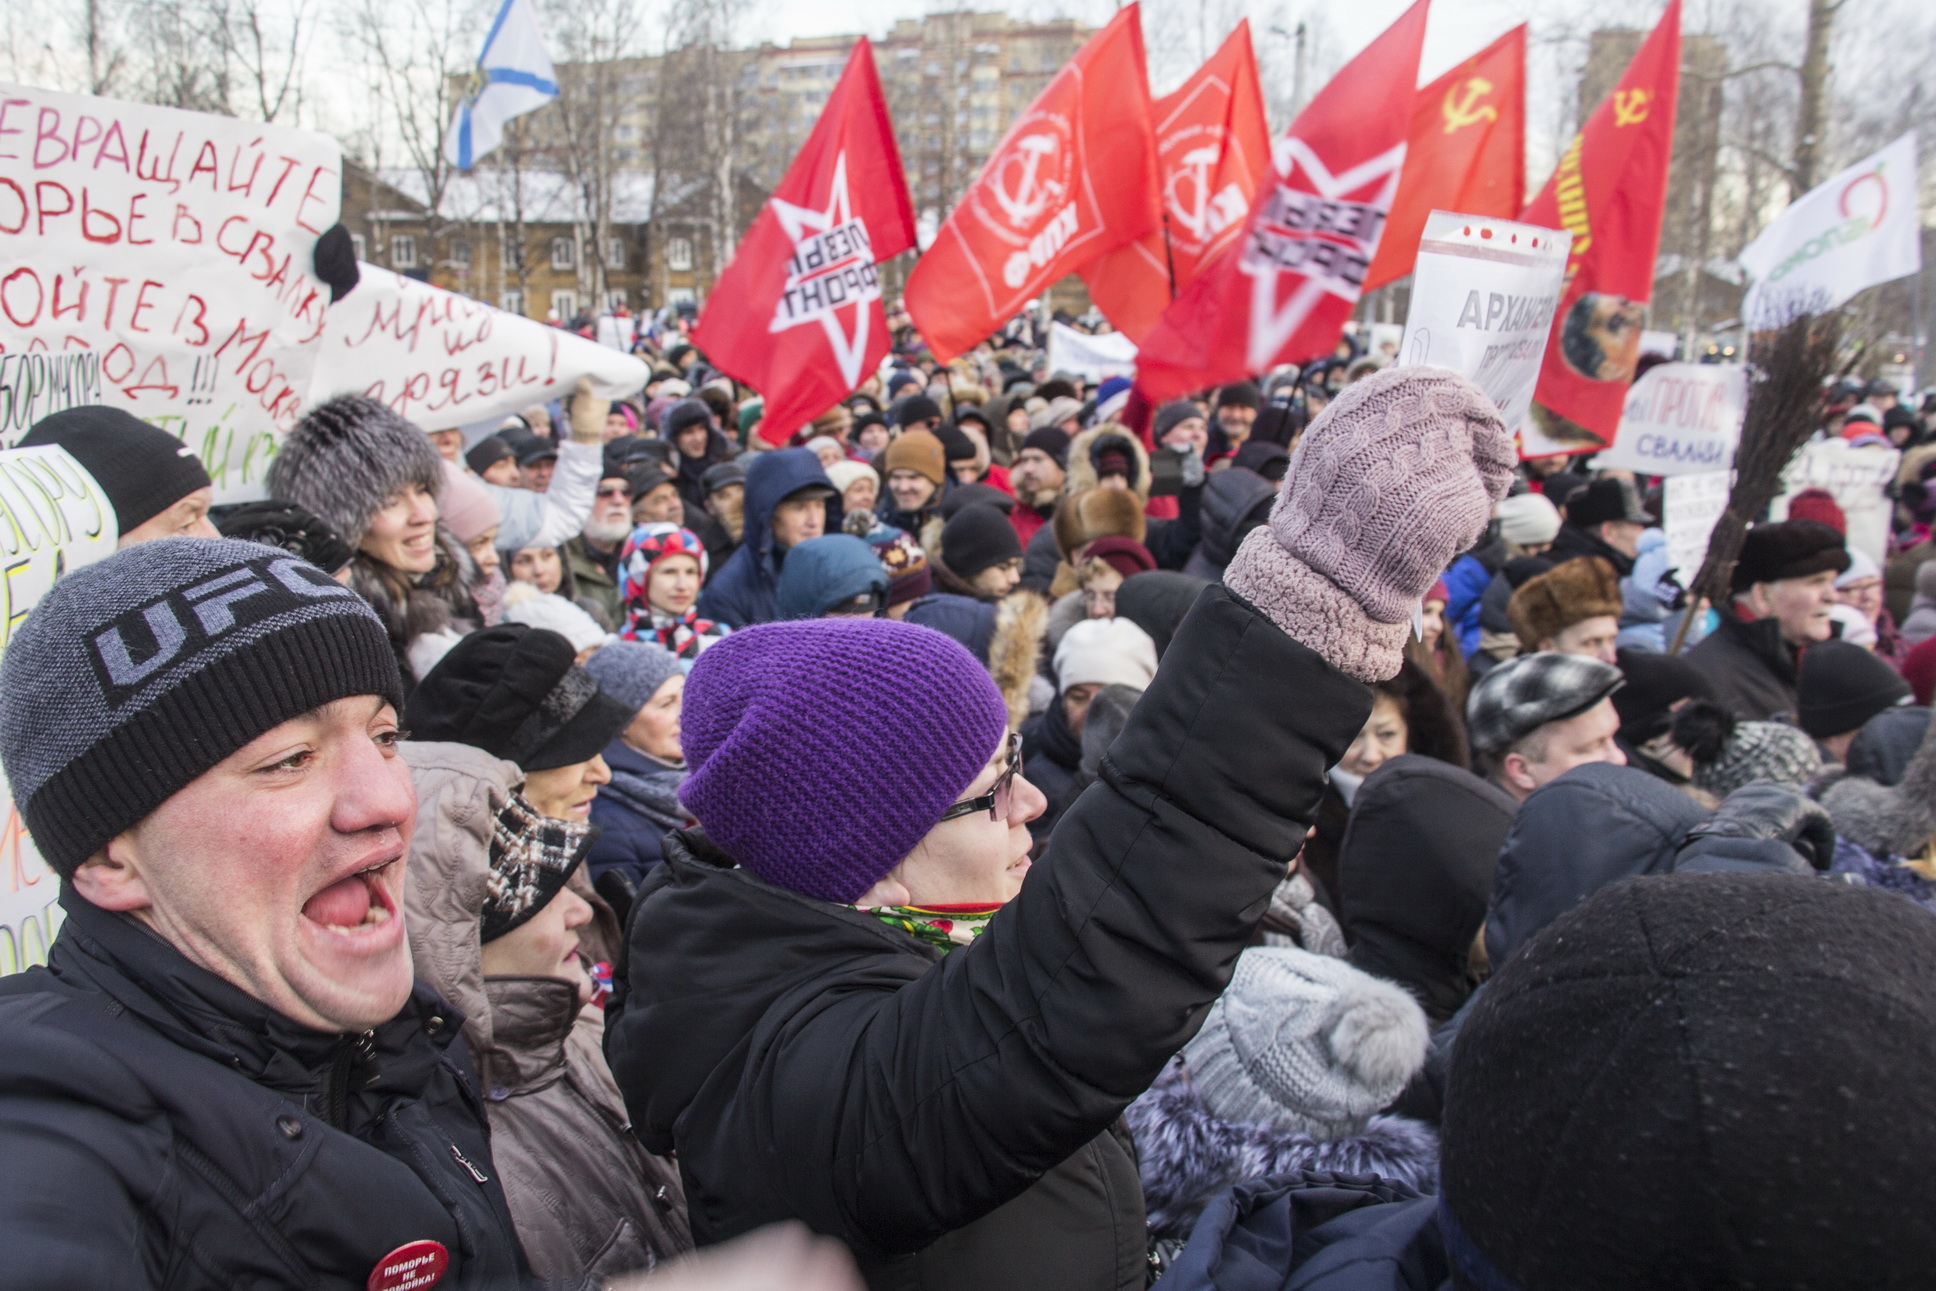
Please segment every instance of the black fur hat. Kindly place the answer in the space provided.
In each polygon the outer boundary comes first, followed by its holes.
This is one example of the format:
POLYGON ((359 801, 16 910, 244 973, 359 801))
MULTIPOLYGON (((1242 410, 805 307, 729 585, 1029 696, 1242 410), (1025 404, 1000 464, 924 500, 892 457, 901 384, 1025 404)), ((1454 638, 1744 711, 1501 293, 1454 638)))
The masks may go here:
POLYGON ((1804 577, 1824 571, 1845 572, 1851 564, 1843 535, 1827 524, 1808 520, 1790 520, 1757 525, 1747 532, 1731 579, 1731 590, 1738 595, 1756 584, 1804 577))

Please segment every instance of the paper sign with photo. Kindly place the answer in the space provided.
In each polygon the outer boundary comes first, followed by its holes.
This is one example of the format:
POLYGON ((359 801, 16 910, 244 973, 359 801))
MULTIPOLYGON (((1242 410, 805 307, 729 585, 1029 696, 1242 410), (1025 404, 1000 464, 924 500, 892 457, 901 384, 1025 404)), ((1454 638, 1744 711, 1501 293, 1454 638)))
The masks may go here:
POLYGON ((1529 411, 1554 311, 1560 296, 1571 236, 1564 232, 1512 222, 1435 210, 1428 216, 1412 281, 1411 300, 1398 362, 1446 367, 1472 379, 1490 394, 1508 428, 1523 435, 1530 431, 1529 411))

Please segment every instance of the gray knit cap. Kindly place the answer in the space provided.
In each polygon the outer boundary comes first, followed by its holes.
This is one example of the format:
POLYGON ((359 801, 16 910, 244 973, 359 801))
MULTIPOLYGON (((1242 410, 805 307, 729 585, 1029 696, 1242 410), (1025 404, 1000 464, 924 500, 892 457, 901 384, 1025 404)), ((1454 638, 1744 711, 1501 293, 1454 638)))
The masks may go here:
POLYGON ((603 691, 635 712, 643 708, 667 679, 682 672, 681 663, 672 652, 659 645, 644 642, 620 640, 606 645, 592 654, 582 666, 603 691))
POLYGON ((384 405, 362 395, 342 395, 310 410, 287 436, 267 472, 267 485, 272 498, 301 505, 322 519, 352 547, 360 545, 373 514, 413 482, 440 498, 445 476, 441 459, 425 433, 384 405))
POLYGON ((1390 1103, 1424 1063, 1429 1034, 1422 1008, 1405 991, 1336 959, 1293 948, 1254 947, 1243 952, 1228 990, 1211 1007, 1201 1030, 1182 1051, 1194 1087, 1210 1113, 1223 1120, 1260 1123, 1328 1142, 1361 1133, 1370 1118, 1390 1103))
POLYGON ((1791 786, 1803 786, 1823 768, 1817 744, 1805 732, 1783 723, 1764 721, 1740 721, 1715 760, 1695 763, 1692 779, 1695 786, 1721 799, 1753 781, 1772 781, 1791 786))
POLYGON ((375 694, 401 708, 401 683, 387 632, 367 603, 321 570, 281 549, 241 541, 174 538, 138 544, 67 575, 37 604, 0 659, 0 762, 40 852, 63 877, 216 763, 282 722, 338 699, 375 694))

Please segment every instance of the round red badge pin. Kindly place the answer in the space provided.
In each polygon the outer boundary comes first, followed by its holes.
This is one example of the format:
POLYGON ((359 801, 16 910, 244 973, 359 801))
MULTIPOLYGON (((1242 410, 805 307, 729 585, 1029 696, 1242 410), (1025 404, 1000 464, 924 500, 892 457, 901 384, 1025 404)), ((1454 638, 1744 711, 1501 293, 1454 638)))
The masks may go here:
POLYGON ((439 1281, 448 1267, 449 1259, 447 1249, 440 1243, 430 1240, 418 1240, 400 1246, 377 1262, 366 1283, 367 1291, 414 1291, 432 1286, 439 1281))

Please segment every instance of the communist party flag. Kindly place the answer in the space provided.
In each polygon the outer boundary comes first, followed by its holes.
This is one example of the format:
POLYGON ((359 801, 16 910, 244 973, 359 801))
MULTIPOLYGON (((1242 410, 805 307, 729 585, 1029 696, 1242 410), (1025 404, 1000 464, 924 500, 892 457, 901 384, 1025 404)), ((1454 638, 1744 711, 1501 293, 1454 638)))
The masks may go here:
MULTIPOLYGON (((1634 57, 1611 95, 1600 105, 1564 151, 1552 177, 1520 217, 1524 222, 1568 230, 1574 239, 1535 395, 1536 402, 1608 443, 1613 441, 1633 376, 1650 297, 1664 209, 1674 129, 1680 59, 1681 0, 1670 0, 1664 15, 1634 57)), ((1554 439, 1530 420, 1522 430, 1522 453, 1529 458, 1598 445, 1554 439)))
POLYGON ((1434 209, 1509 219, 1516 218, 1524 202, 1525 63, 1527 26, 1521 24, 1420 91, 1415 102, 1404 169, 1377 253, 1366 277, 1365 290, 1375 289, 1412 272, 1428 214, 1434 209))
POLYGON ((859 39, 810 136, 718 280, 692 337, 713 364, 757 390, 765 400, 760 435, 777 444, 851 392, 879 365, 890 343, 881 297, 877 264, 915 246, 915 224, 903 168, 868 39, 859 39))
POLYGON ((907 309, 936 359, 945 362, 990 335, 1051 283, 1097 256, 1143 236, 1160 224, 1150 102, 1138 4, 1130 3, 1079 50, 1013 124, 910 274, 905 293, 907 309))
POLYGON ((1332 350, 1362 290, 1404 163, 1429 0, 1420 0, 1342 69, 1312 100, 1273 149, 1273 166, 1250 213, 1246 230, 1168 309, 1139 352, 1138 385, 1154 403, 1258 373, 1280 363, 1302 363, 1332 350))
POLYGON ((1216 255, 1243 233, 1252 200, 1270 167, 1269 134, 1247 20, 1242 21, 1210 59, 1179 90, 1153 103, 1163 226, 1080 269, 1098 308, 1118 330, 1140 344, 1179 291, 1189 286, 1216 255))

